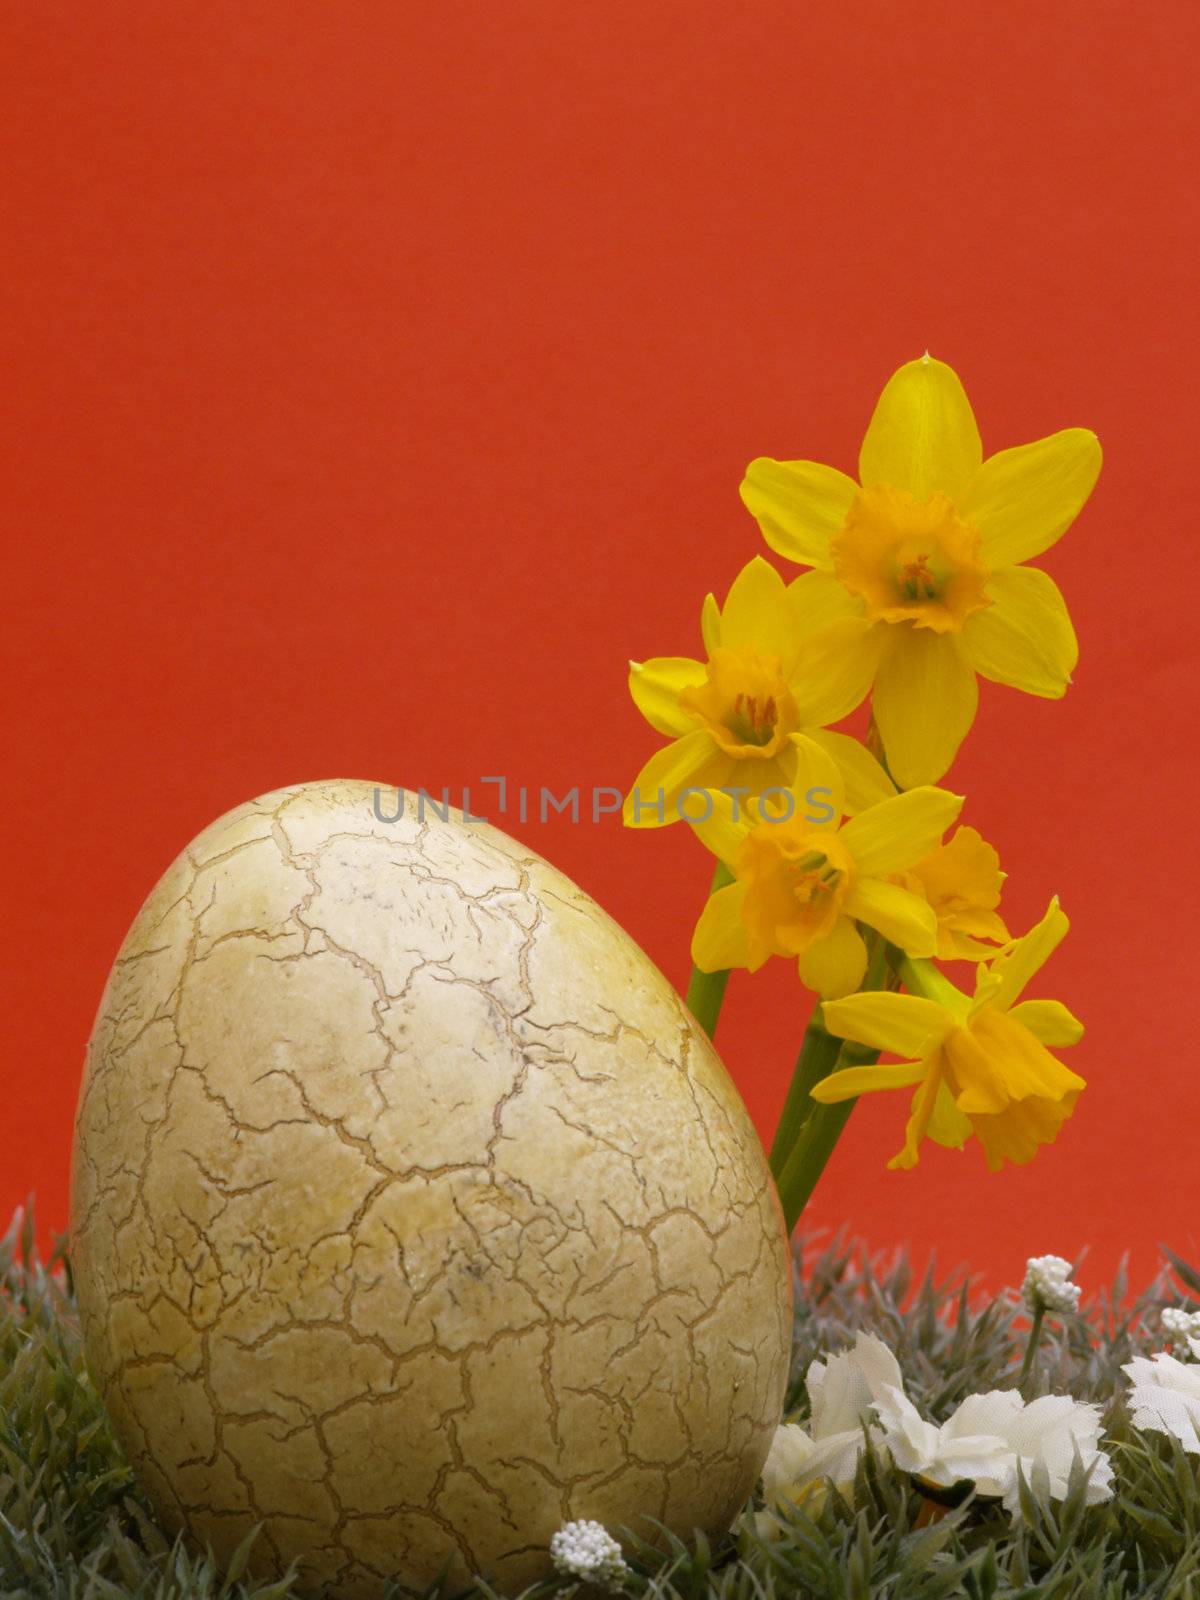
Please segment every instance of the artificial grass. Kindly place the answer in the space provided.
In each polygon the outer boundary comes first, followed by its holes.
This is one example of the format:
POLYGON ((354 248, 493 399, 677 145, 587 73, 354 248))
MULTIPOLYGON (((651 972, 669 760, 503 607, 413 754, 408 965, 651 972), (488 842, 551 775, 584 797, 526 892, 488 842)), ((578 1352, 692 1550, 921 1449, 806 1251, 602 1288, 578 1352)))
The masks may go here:
MULTIPOLYGON (((1075 1316, 1047 1321, 1028 1393, 1052 1390, 1103 1403, 1117 1482, 1113 1501, 1088 1508, 1081 1483, 1048 1513, 1027 1504, 1028 1522, 1013 1527, 1001 1509, 969 1503, 929 1527, 915 1527, 922 1503, 906 1476, 868 1450, 862 1458, 852 1503, 832 1492, 816 1516, 793 1510, 779 1539, 761 1539, 747 1517, 720 1547, 670 1540, 665 1551, 625 1539, 632 1568, 627 1593, 666 1600, 770 1600, 773 1595, 822 1600, 991 1600, 995 1596, 1048 1600, 1200 1600, 1200 1461, 1168 1437, 1134 1431, 1123 1404, 1122 1362, 1162 1347, 1160 1309, 1200 1296, 1200 1273, 1171 1256, 1171 1270, 1132 1300, 1123 1277, 1075 1316)), ((0 1596, 5 1600, 115 1600, 118 1595, 186 1600, 233 1597, 280 1600, 297 1592, 290 1581, 255 1583, 252 1540, 223 1575, 209 1556, 167 1541, 155 1524, 84 1371, 73 1310, 69 1264, 60 1246, 45 1265, 34 1254, 31 1215, 19 1215, 0 1244, 0 1596)), ((967 1393, 1014 1385, 1026 1342, 1027 1319, 1015 1294, 979 1302, 963 1272, 914 1282, 904 1256, 872 1257, 863 1246, 840 1239, 802 1251, 789 1414, 804 1417, 803 1377, 813 1357, 844 1349, 860 1327, 879 1333, 900 1359, 908 1392, 926 1414, 940 1421, 967 1393)), ((566 1593, 572 1585, 554 1581, 525 1592, 531 1597, 566 1593)), ((471 1593, 494 1600, 494 1591, 483 1580, 471 1593)))

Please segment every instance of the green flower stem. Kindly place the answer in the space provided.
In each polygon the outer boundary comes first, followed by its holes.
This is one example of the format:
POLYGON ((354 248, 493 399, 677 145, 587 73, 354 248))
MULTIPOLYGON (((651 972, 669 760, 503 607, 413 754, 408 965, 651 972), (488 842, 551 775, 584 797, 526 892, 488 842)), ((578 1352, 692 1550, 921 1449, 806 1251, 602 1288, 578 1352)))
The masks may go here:
POLYGON ((818 1003, 808 1024, 776 1131, 771 1151, 771 1166, 774 1174, 778 1178, 813 1107, 810 1095, 813 1086, 832 1071, 843 1041, 827 1031, 823 1024, 821 1007, 818 1003))
MULTIPOLYGON (((710 1039, 714 1036, 730 973, 728 969, 706 974, 694 965, 686 996, 686 1005, 710 1039)), ((718 890, 733 881, 733 876, 722 862, 718 861, 709 892, 709 898, 718 890)))
POLYGON ((913 959, 891 946, 888 960, 908 992, 931 1000, 955 1012, 961 1012, 969 1001, 928 959, 913 959))
POLYGON ((1022 1367, 1018 1380, 1018 1388, 1023 1389, 1032 1369, 1038 1345, 1045 1312, 1045 1306, 1038 1300, 1034 1309, 1029 1336, 1022 1367))
MULTIPOLYGON (((828 1106, 812 1102, 811 1089, 820 1081, 839 1067, 872 1064, 880 1053, 839 1040, 824 1028, 822 1008, 818 1005, 808 1026, 770 1156, 789 1236, 821 1176, 856 1101, 851 1100, 828 1106)), ((888 945, 880 935, 871 933, 868 944, 869 960, 862 988, 868 990, 884 988, 887 984, 888 945)))
MULTIPOLYGON (((832 1104, 815 1104, 777 1179, 777 1184, 789 1237, 823 1173, 857 1100, 850 1099, 832 1104)), ((832 1070, 875 1064, 881 1051, 854 1044, 843 1043, 832 1070)))

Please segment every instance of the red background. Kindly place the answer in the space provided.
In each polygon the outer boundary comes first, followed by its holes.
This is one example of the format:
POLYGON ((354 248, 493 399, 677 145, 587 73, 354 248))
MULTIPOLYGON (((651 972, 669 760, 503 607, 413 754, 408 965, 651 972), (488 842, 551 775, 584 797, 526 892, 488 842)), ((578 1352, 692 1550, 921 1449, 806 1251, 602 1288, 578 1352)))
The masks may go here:
MULTIPOLYGON (((6 114, 17 167, 4 204, 5 480, 11 541, 3 636, 10 733, 3 871, 6 1006, 0 1212, 35 1188, 45 1228, 65 1226, 69 1137, 83 1049, 108 966, 140 901, 177 850, 219 812, 286 781, 345 774, 453 789, 494 772, 531 787, 626 783, 658 741, 626 699, 626 658, 698 651, 698 603, 762 547, 736 489, 752 455, 809 456, 851 469, 876 394, 893 367, 928 347, 964 376, 989 452, 1074 423, 1096 428, 1108 457, 1094 501, 1045 564, 1064 588, 1082 641, 1077 683, 1057 705, 985 685, 979 721, 951 778, 1011 874, 1005 909, 1023 930, 1057 890, 1075 923, 1041 990, 1069 1001, 1090 1025, 1071 1061, 1091 1082, 1061 1141, 1026 1169, 989 1176, 978 1154, 930 1150, 913 1174, 886 1174, 906 1107, 899 1095, 860 1105, 814 1205, 812 1221, 972 1262, 994 1284, 1015 1281, 1029 1252, 1090 1250, 1084 1282, 1103 1280, 1127 1246, 1147 1276, 1160 1240, 1200 1256, 1194 980, 1196 623, 1196 7, 1089 0, 966 6, 959 0, 719 3, 444 0, 433 6, 319 0, 110 0, 104 6, 9 7, 6 114)), ((637 836, 606 825, 511 825, 598 897, 678 983, 710 861, 683 828, 637 836)), ((774 1123, 803 1017, 803 992, 780 970, 731 985, 723 1052, 765 1134, 774 1123)))

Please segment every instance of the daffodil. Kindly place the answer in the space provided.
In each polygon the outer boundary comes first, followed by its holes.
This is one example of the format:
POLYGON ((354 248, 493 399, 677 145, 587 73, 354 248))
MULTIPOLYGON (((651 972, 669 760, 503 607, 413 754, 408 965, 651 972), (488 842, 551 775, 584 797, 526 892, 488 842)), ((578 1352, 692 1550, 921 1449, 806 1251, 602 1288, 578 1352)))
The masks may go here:
POLYGON ((721 609, 710 593, 700 616, 707 661, 668 656, 630 665, 630 695, 650 725, 673 742, 652 756, 638 775, 624 805, 624 822, 637 827, 659 826, 678 820, 703 804, 692 795, 728 787, 750 797, 792 782, 798 769, 794 736, 800 732, 819 742, 841 765, 848 788, 848 808, 853 811, 896 791, 879 764, 857 740, 824 728, 850 710, 835 681, 797 669, 804 631, 785 583, 770 563, 757 556, 738 574, 721 609))
POLYGON ((978 427, 961 383, 951 368, 927 356, 900 368, 884 388, 861 446, 858 482, 831 467, 807 461, 754 460, 747 471, 741 494, 773 550, 813 570, 792 583, 791 594, 810 637, 798 670, 837 685, 849 709, 873 690, 872 708, 892 773, 902 786, 934 782, 946 772, 976 712, 978 675, 1047 698, 1061 697, 1077 659, 1076 637, 1059 589, 1043 571, 1022 564, 1052 547, 1084 505, 1100 471, 1101 449, 1093 433, 1076 427, 983 459, 978 427))
POLYGON ((932 955, 937 945, 937 918, 924 898, 889 880, 926 854, 959 813, 963 798, 929 786, 892 796, 844 820, 844 784, 835 762, 815 743, 797 740, 798 773, 791 787, 772 800, 746 806, 723 792, 709 793, 707 815, 688 819, 703 842, 725 865, 735 879, 710 896, 693 935, 692 960, 704 973, 740 967, 755 971, 774 954, 797 959, 801 980, 825 997, 850 994, 861 983, 867 964, 867 948, 856 924, 862 922, 911 955, 932 955))
POLYGON ((907 983, 921 993, 869 992, 825 1004, 824 1023, 832 1034, 908 1058, 897 1064, 853 1067, 832 1073, 811 1090, 814 1100, 835 1103, 874 1090, 916 1087, 904 1146, 888 1165, 907 1169, 917 1163, 920 1140, 927 1135, 942 1144, 960 1149, 972 1132, 981 1142, 989 1168, 1028 1163, 1043 1143, 1053 1142, 1086 1083, 1062 1064, 1047 1048, 1073 1045, 1082 1035, 1082 1025, 1065 1006, 1054 1000, 1020 1000, 1021 992, 1067 933, 1068 920, 1054 899, 1044 917, 1033 929, 977 969, 974 998, 966 996, 925 963, 907 963, 903 970, 907 983))
POLYGON ((962 827, 896 880, 904 886, 924 895, 935 913, 938 926, 938 959, 985 960, 997 955, 996 944, 1009 942, 1009 932, 997 912, 1004 877, 996 850, 972 827, 962 827))

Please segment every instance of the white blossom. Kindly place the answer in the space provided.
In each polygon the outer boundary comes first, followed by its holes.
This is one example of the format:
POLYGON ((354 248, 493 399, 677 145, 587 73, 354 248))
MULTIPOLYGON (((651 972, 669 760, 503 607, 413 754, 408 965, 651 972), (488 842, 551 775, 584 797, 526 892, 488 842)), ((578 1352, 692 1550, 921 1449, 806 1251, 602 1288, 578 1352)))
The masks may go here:
POLYGON ((980 1494, 1002 1499, 1011 1516, 1020 1517, 1020 1476, 1040 1503, 1066 1497, 1072 1466, 1078 1457, 1089 1474, 1086 1493, 1088 1504, 1111 1498, 1114 1469, 1099 1443, 1101 1428, 1099 1407, 1062 1396, 1045 1396, 1028 1403, 1015 1391, 993 1391, 967 1397, 940 1428, 924 1419, 900 1389, 893 1389, 875 1404, 886 1443, 896 1465, 940 1487, 950 1487, 960 1480, 971 1480, 980 1494))
POLYGON ((1063 1258, 1053 1254, 1029 1259, 1022 1288, 1027 1302, 1032 1310, 1050 1311, 1061 1315, 1078 1311, 1081 1289, 1071 1281, 1072 1264, 1063 1258))
POLYGON ((593 1583, 615 1591, 620 1590, 629 1571, 620 1547, 600 1522, 583 1519, 567 1522, 552 1536, 549 1548, 554 1566, 562 1576, 593 1583))
POLYGON ((1163 1328, 1168 1337, 1168 1349, 1173 1355, 1186 1357, 1190 1355, 1195 1359, 1200 1359, 1200 1310, 1190 1311, 1182 1308, 1164 1309, 1161 1319, 1163 1328))
POLYGON ((1200 1455, 1200 1366, 1180 1361, 1170 1354, 1159 1352, 1151 1358, 1137 1357, 1122 1367, 1131 1380, 1129 1399, 1134 1425, 1139 1428, 1173 1435, 1187 1451, 1200 1455))
MULTIPOLYGON (((873 1402, 889 1388, 902 1388, 903 1380, 896 1358, 878 1337, 860 1332, 851 1350, 811 1363, 805 1380, 811 1411, 808 1427, 785 1423, 777 1429, 762 1475, 767 1504, 806 1500, 829 1478, 843 1491, 851 1487, 864 1443, 863 1425, 871 1421, 873 1402)), ((883 1439, 877 1427, 870 1428, 871 1437, 878 1443, 883 1439)), ((759 1531, 769 1532, 765 1522, 759 1531)))

